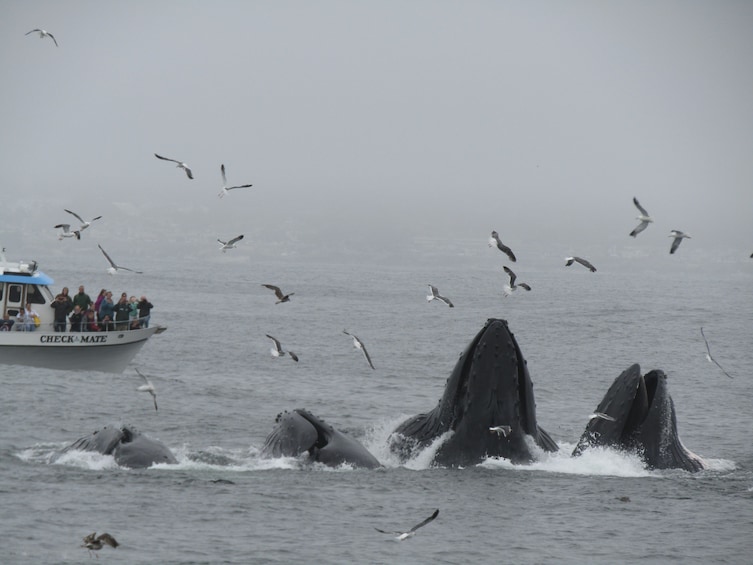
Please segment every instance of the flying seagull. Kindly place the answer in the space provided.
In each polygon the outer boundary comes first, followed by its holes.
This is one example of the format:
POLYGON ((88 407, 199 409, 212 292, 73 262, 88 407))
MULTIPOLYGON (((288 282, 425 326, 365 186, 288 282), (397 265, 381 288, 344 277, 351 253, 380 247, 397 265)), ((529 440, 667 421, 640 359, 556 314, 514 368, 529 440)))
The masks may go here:
POLYGON ((78 230, 70 231, 70 224, 58 224, 53 227, 58 228, 63 230, 59 235, 59 240, 62 240, 64 238, 74 237, 78 240, 80 240, 80 231, 78 230))
POLYGON ((710 362, 715 363, 723 373, 730 378, 734 378, 730 374, 725 371, 721 366, 711 355, 709 344, 706 338, 701 326, 701 334, 703 338, 706 345, 707 350, 706 359, 710 362))
POLYGON ((438 290, 434 285, 429 284, 429 291, 431 294, 426 296, 427 301, 438 300, 445 303, 448 307, 453 308, 454 306, 450 300, 443 296, 439 295, 438 290))
POLYGON ((120 544, 108 533, 104 533, 97 537, 95 531, 89 535, 83 538, 84 544, 80 547, 85 547, 90 551, 88 552, 101 550, 104 543, 116 549, 120 544))
POLYGON ((504 291, 506 296, 511 294, 513 292, 519 287, 523 288, 527 291, 531 291, 531 287, 526 283, 520 283, 516 285, 515 282, 517 278, 516 274, 510 269, 506 266, 504 266, 503 269, 508 274, 510 279, 509 284, 504 286, 504 291))
POLYGON ((98 244, 99 249, 103 254, 111 266, 107 270, 110 275, 113 275, 117 273, 117 271, 122 270, 132 272, 138 274, 143 274, 143 271, 138 271, 125 267, 117 265, 110 257, 101 246, 102 245, 98 244))
POLYGON ((592 272, 596 272, 597 269, 588 261, 582 258, 575 256, 565 258, 567 266, 571 266, 575 262, 579 263, 588 269, 592 272))
POLYGON ((242 234, 228 241, 223 241, 217 238, 217 240, 221 245, 220 250, 224 253, 229 249, 235 248, 237 243, 244 238, 244 234, 242 234))
POLYGON ((189 179, 193 179, 192 171, 185 162, 183 162, 173 159, 164 157, 159 155, 155 153, 154 155, 159 159, 169 161, 176 163, 178 168, 184 169, 189 179))
POLYGON ((636 218, 641 222, 629 235, 635 238, 639 233, 646 229, 649 223, 653 222, 653 219, 649 215, 647 211, 641 206, 638 200, 634 196, 633 202, 640 212, 640 215, 636 218))
POLYGON ((55 38, 53 35, 45 30, 41 29, 34 29, 24 34, 27 35, 31 34, 35 32, 37 32, 38 33, 40 38, 43 38, 48 37, 52 39, 55 44, 55 45, 59 47, 55 38))
POLYGON ((158 410, 157 403, 157 398, 156 389, 150 380, 136 368, 135 370, 140 377, 145 381, 145 384, 138 387, 136 391, 145 392, 149 392, 153 399, 154 406, 156 411, 158 410))
POLYGON ((227 187, 226 173, 224 163, 221 166, 221 174, 223 182, 222 189, 218 195, 219 198, 223 198, 227 193, 230 190, 249 187, 253 187, 251 184, 241 185, 231 187, 227 187))
POLYGON ((516 262, 516 258, 514 254, 511 249, 502 243, 496 231, 492 231, 491 236, 489 240, 489 247, 495 246, 503 252, 509 257, 512 262, 516 262))
POLYGON ((674 237, 673 241, 671 245, 670 254, 674 254, 684 237, 685 238, 691 238, 691 236, 679 230, 672 230, 668 237, 674 237))
POLYGON ((267 333, 266 336, 273 341, 274 346, 271 350, 272 357, 284 356, 286 353, 296 362, 300 361, 298 357, 293 351, 287 351, 287 352, 282 349, 281 344, 277 339, 267 333))
POLYGON ((503 437, 501 436, 507 437, 511 432, 512 428, 508 425, 497 425, 499 426, 490 427, 489 430, 492 433, 497 433, 498 437, 503 437))
POLYGON ((277 304, 290 301, 290 297, 296 293, 283 294, 280 288, 274 285, 268 284, 261 284, 265 287, 274 291, 277 301, 274 303, 277 304))
POLYGON ((91 226, 91 222, 93 222, 103 217, 101 215, 93 218, 91 221, 87 221, 83 220, 81 216, 70 210, 65 209, 63 210, 75 217, 81 222, 80 231, 84 230, 91 226))
POLYGON ((613 422, 617 421, 615 420, 617 419, 605 413, 601 412, 595 412, 589 416, 589 422, 594 419, 602 419, 608 421, 613 422))
POLYGON ((345 330, 343 330, 343 333, 349 336, 353 339, 353 344, 355 348, 361 350, 369 365, 373 370, 376 370, 367 351, 362 341, 358 337, 353 334, 351 334, 345 330))
POLYGON ((386 531, 378 528, 374 528, 381 533, 396 535, 395 540, 402 541, 411 537, 415 535, 416 530, 424 526, 432 521, 437 517, 439 511, 437 508, 433 513, 433 514, 421 522, 414 526, 406 532, 396 531, 386 531))

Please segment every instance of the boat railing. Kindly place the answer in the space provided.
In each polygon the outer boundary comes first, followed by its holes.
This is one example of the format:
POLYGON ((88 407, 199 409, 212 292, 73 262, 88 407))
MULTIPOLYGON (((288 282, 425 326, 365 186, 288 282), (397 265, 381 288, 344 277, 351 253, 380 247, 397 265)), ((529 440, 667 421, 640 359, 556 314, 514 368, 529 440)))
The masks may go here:
MULTIPOLYGON (((141 329, 144 329, 148 327, 150 317, 144 317, 142 318, 131 318, 121 321, 114 321, 104 324, 100 322, 96 322, 96 326, 100 329, 90 329, 90 322, 81 322, 81 331, 71 330, 71 321, 66 321, 64 325, 65 329, 61 330, 56 329, 59 323, 53 322, 41 322, 40 325, 26 323, 15 320, 13 325, 9 331, 34 332, 34 331, 48 333, 52 332, 85 333, 117 332, 141 329), (146 319, 146 325, 143 324, 146 319)), ((0 320, 1 325, 3 320, 0 320)))

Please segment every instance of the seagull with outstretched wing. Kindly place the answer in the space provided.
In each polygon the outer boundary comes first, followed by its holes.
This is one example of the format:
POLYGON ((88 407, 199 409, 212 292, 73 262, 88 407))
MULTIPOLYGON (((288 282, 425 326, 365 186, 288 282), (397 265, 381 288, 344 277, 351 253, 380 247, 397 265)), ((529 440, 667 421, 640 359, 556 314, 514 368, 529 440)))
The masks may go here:
POLYGON ((437 516, 439 512, 439 509, 436 509, 429 517, 414 526, 409 530, 405 532, 397 531, 389 531, 383 530, 379 528, 374 528, 381 533, 396 535, 395 540, 402 541, 411 537, 414 536, 417 530, 422 527, 433 521, 437 516))
POLYGON ((236 244, 244 238, 243 234, 240 235, 228 241, 224 241, 219 239, 216 240, 221 244, 220 250, 224 253, 228 250, 236 247, 236 244))
POLYGON ((40 39, 47 37, 51 38, 57 47, 59 47, 55 38, 53 35, 45 30, 36 28, 30 31, 24 35, 28 35, 34 33, 38 33, 40 39))
POLYGON ((361 350, 370 367, 375 371, 375 368, 367 351, 362 341, 356 336, 352 334, 345 330, 343 330, 343 333, 351 337, 353 341, 354 348, 361 350))
POLYGON ((229 187, 227 186, 226 173, 224 164, 221 164, 221 173, 223 184, 222 189, 218 195, 218 198, 223 198, 230 190, 251 187, 253 186, 250 184, 241 185, 229 187))
POLYGON ((452 302, 447 298, 440 295, 438 289, 434 285, 429 284, 429 290, 430 294, 426 296, 427 301, 437 300, 445 303, 448 307, 453 308, 454 306, 452 302))
POLYGON ((691 236, 679 230, 671 230, 671 231, 668 237, 674 238, 670 249, 670 254, 674 254, 677 249, 684 238, 691 238, 691 236))
POLYGON ((701 334, 703 338, 706 345, 707 350, 706 359, 710 362, 714 363, 724 374, 730 378, 733 378, 727 371, 723 369, 721 365, 711 356, 710 347, 707 339, 706 338, 701 326, 701 334))
POLYGON ((509 278, 509 284, 504 285, 503 289, 507 297, 520 287, 530 292, 531 288, 527 283, 520 283, 516 284, 517 275, 509 268, 507 266, 503 266, 504 271, 508 274, 509 278))
POLYGON ((82 231, 86 229, 91 226, 91 223, 103 217, 101 215, 93 218, 91 221, 86 221, 80 216, 76 213, 67 209, 63 210, 72 215, 78 219, 81 224, 79 231, 82 231))
POLYGON ((571 266, 574 261, 582 265, 592 272, 596 272, 597 269, 587 260, 576 256, 567 257, 565 266, 571 266))
POLYGON ((80 241, 80 231, 76 230, 72 231, 70 224, 62 223, 63 224, 58 224, 53 227, 57 229, 62 229, 62 232, 60 232, 58 239, 61 240, 64 238, 76 237, 75 238, 80 241))
POLYGON ((264 334, 273 341, 273 347, 271 351, 272 356, 276 358, 282 356, 284 356, 286 353, 296 362, 300 361, 298 357, 294 352, 290 351, 285 351, 282 347, 280 341, 268 334, 264 334))
POLYGON ((262 284, 262 286, 271 290, 274 292, 277 299, 276 304, 282 303, 290 301, 290 297, 296 293, 293 293, 284 294, 279 287, 271 284, 262 284))
POLYGON ((156 389, 150 380, 136 368, 135 370, 140 377, 145 381, 145 384, 138 387, 136 391, 144 392, 148 392, 152 396, 154 405, 156 411, 158 410, 156 389))
POLYGON ((639 209, 640 215, 636 218, 641 222, 629 235, 635 238, 637 235, 648 227, 649 223, 653 222, 653 219, 649 215, 647 211, 642 207, 636 197, 634 197, 633 200, 634 205, 639 209))
POLYGON ((503 244, 499 237, 498 232, 492 230, 491 235, 489 242, 489 247, 493 247, 495 246, 500 250, 507 255, 512 262, 516 262, 516 258, 511 248, 503 244))
POLYGON ((173 162, 177 164, 177 168, 183 169, 186 173, 189 179, 193 180, 194 178, 191 170, 186 163, 181 161, 161 156, 155 153, 154 155, 159 159, 173 162))
POLYGON ((110 265, 107 271, 111 275, 117 274, 117 271, 122 270, 132 272, 138 274, 143 274, 143 272, 131 269, 126 267, 120 266, 116 264, 102 247, 98 244, 100 250, 108 261, 110 265))

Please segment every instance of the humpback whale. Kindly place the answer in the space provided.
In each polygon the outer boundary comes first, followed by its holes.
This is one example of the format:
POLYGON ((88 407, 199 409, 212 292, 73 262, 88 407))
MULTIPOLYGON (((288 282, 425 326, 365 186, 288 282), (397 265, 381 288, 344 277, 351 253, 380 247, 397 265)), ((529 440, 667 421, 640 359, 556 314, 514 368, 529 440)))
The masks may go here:
POLYGON ((334 467, 344 464, 349 464, 357 467, 376 468, 381 466, 378 460, 356 440, 341 432, 304 409, 296 409, 291 412, 285 411, 276 417, 276 426, 266 439, 261 451, 262 457, 295 457, 307 452, 310 459, 334 467))
POLYGON ((461 466, 477 464, 488 456, 504 457, 515 463, 531 462, 534 458, 527 435, 543 450, 552 452, 558 449, 557 443, 537 424, 533 387, 523 355, 505 320, 489 319, 463 352, 446 382, 444 394, 432 411, 415 416, 400 424, 390 437, 390 449, 404 459, 410 458, 417 449, 425 448, 446 432, 453 432, 438 449, 434 457, 434 463, 445 466, 461 466), (503 429, 509 433, 489 433, 497 429, 503 429))
POLYGON ((112 455, 119 466, 130 468, 146 468, 156 463, 177 463, 176 459, 170 450, 162 442, 149 438, 130 426, 115 427, 107 426, 79 439, 64 449, 52 459, 54 463, 62 454, 72 450, 93 451, 106 455, 112 455))
POLYGON ((668 391, 667 378, 662 370, 653 370, 642 377, 639 364, 634 364, 617 377, 596 409, 596 413, 606 414, 609 418, 598 417, 590 420, 573 453, 576 457, 591 446, 608 446, 637 452, 650 469, 663 469, 678 468, 693 472, 704 469, 705 465, 702 459, 685 448, 678 435, 673 401, 668 391))

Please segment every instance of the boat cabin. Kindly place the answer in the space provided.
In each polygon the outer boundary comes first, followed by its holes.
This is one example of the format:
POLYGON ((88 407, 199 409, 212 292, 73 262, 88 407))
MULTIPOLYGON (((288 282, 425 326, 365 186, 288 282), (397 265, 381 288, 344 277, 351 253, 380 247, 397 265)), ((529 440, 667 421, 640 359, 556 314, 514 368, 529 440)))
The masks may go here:
POLYGON ((6 314, 12 319, 24 308, 27 302, 31 303, 43 323, 52 323, 54 316, 52 310, 49 306, 55 298, 48 287, 54 283, 53 279, 37 269, 36 261, 10 263, 5 259, 4 254, 0 254, 0 319, 6 314))

